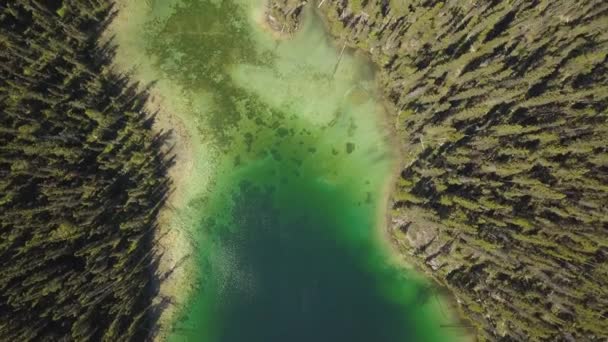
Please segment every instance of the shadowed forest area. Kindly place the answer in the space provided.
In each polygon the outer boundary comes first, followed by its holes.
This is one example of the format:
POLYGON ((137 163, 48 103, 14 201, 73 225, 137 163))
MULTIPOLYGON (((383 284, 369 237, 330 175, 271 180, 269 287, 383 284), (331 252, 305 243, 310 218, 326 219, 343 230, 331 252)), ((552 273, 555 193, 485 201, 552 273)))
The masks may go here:
POLYGON ((114 73, 109 66, 114 48, 110 45, 98 47, 98 37, 112 18, 111 0, 74 0, 52 1, 17 0, 0 2, 0 341, 32 341, 84 340, 109 341, 146 340, 165 301, 153 302, 158 286, 157 263, 160 253, 152 249, 157 215, 171 188, 166 169, 172 164, 170 149, 164 142, 170 133, 152 134, 153 116, 143 110, 148 94, 130 82, 127 76, 114 73))
POLYGON ((608 335, 608 85, 608 2, 600 0, 572 1, 349 0, 325 1, 272 0, 268 19, 275 29, 290 32, 297 29, 299 16, 307 2, 319 10, 338 42, 367 51, 381 68, 380 77, 389 106, 393 107, 395 127, 402 150, 401 173, 393 198, 391 235, 403 253, 452 291, 461 303, 461 309, 477 328, 480 340, 517 341, 605 341, 608 335))

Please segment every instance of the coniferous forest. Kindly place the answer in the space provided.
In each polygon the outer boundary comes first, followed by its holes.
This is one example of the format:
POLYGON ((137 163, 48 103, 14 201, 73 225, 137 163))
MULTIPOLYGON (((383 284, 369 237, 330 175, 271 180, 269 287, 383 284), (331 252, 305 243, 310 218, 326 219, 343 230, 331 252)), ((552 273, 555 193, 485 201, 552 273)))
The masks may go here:
POLYGON ((165 173, 172 160, 163 151, 165 136, 151 134, 152 117, 142 109, 147 96, 125 76, 113 72, 109 66, 114 51, 111 45, 98 45, 99 36, 111 18, 112 2, 103 0, 65 0, 61 1, 14 0, 0 2, 0 341, 35 341, 84 340, 107 341, 146 340, 162 305, 151 302, 157 289, 155 273, 158 254, 152 251, 156 217, 170 187, 165 173))
POLYGON ((568 1, 554 0, 471 1, 451 0, 356 0, 322 1, 273 0, 269 12, 277 29, 297 30, 299 16, 307 3, 319 9, 339 43, 366 51, 380 67, 379 78, 394 116, 389 119, 394 125, 402 151, 400 176, 392 200, 392 237, 403 253, 456 295, 460 307, 481 340, 514 341, 606 341, 608 333, 608 3, 603 0, 568 1))

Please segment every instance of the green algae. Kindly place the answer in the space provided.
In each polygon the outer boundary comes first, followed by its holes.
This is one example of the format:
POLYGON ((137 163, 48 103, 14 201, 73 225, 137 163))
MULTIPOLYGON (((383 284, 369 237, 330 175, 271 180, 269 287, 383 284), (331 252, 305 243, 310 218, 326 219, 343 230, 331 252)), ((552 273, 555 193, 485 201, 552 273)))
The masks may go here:
POLYGON ((382 124, 382 108, 373 96, 375 87, 371 67, 359 55, 341 54, 324 33, 321 23, 309 13, 301 29, 292 39, 277 41, 259 25, 263 4, 259 1, 181 0, 126 3, 132 22, 116 38, 120 54, 128 55, 138 78, 145 82, 156 81, 159 91, 167 96, 168 105, 185 120, 196 143, 196 166, 190 181, 190 203, 177 214, 187 222, 196 247, 196 288, 172 330, 171 341, 450 341, 456 336, 438 326, 448 320, 428 297, 428 286, 392 263, 378 232, 379 215, 387 198, 383 190, 394 168, 395 155, 382 124))

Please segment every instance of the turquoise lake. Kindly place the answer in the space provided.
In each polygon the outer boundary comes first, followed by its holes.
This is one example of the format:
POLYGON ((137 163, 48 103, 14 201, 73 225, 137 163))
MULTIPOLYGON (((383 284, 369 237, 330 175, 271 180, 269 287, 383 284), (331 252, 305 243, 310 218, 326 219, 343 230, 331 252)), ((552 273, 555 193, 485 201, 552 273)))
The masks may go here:
POLYGON ((305 14, 301 29, 289 39, 279 39, 262 26, 264 1, 199 0, 161 1, 125 1, 130 23, 117 36, 118 54, 128 55, 135 75, 144 83, 158 81, 158 89, 186 124, 196 146, 187 206, 176 209, 196 244, 190 298, 172 327, 169 341, 267 342, 282 341, 455 341, 460 336, 440 325, 451 323, 429 291, 428 283, 395 262, 383 235, 388 195, 398 156, 390 141, 385 114, 374 78, 374 70, 363 55, 343 49, 326 34, 322 22, 310 8, 305 14))

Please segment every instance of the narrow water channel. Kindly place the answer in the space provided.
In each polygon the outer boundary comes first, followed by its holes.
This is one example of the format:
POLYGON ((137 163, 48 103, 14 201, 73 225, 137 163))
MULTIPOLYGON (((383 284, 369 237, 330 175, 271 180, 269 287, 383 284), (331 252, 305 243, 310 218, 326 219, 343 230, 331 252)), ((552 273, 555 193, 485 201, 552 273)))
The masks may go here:
POLYGON ((118 57, 132 69, 136 78, 145 83, 155 81, 167 104, 185 121, 196 146, 195 166, 190 174, 188 205, 176 211, 186 223, 196 246, 194 281, 197 285, 169 336, 172 341, 270 342, 277 341, 452 341, 453 334, 439 325, 448 321, 424 284, 390 261, 390 255, 380 233, 386 202, 386 189, 397 157, 382 123, 384 114, 377 98, 372 68, 363 57, 347 53, 341 56, 341 48, 334 45, 313 13, 306 16, 300 31, 289 39, 277 39, 260 25, 264 3, 257 0, 144 0, 123 2, 129 19, 116 34, 118 57))

